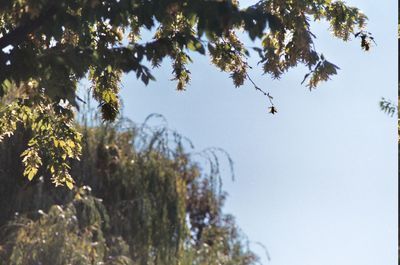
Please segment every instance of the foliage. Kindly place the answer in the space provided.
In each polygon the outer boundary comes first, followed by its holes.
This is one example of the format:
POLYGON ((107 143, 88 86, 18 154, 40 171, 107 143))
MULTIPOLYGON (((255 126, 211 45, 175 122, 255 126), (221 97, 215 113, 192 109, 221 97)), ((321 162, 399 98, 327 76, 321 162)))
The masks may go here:
MULTIPOLYGON (((150 127, 146 125, 136 125, 125 119, 114 125, 102 124, 92 127, 80 126, 83 144, 81 161, 72 163, 71 170, 77 181, 73 191, 55 189, 47 176, 50 172, 38 169, 41 177, 28 181, 23 175, 18 157, 32 133, 21 128, 10 138, 0 145, 0 221, 0 260, 12 265, 43 264, 105 264, 109 265, 158 264, 207 264, 246 265, 255 264, 258 259, 247 247, 245 239, 236 226, 233 217, 222 212, 225 195, 220 189, 220 156, 215 149, 197 153, 190 153, 191 143, 175 132, 169 130, 164 126, 150 127)), ((51 162, 49 158, 42 161, 44 166, 51 162)))
MULTIPOLYGON (((393 115, 397 114, 398 126, 398 141, 400 144, 400 118, 398 105, 396 105, 392 102, 384 98, 383 97, 379 103, 381 110, 386 113, 392 117, 393 117, 393 115)), ((398 98, 399 101, 397 102, 400 102, 400 98, 398 98)))
POLYGON ((390 101, 385 99, 386 98, 382 98, 382 99, 379 103, 381 110, 391 116, 393 116, 398 110, 397 106, 390 101))
MULTIPOLYGON (((184 90, 190 80, 188 65, 191 61, 190 51, 209 56, 212 64, 221 70, 230 74, 235 86, 241 86, 249 78, 248 71, 251 67, 247 61, 249 50, 237 36, 238 31, 243 30, 252 40, 261 39, 261 46, 253 48, 259 56, 263 72, 277 78, 300 63, 308 67, 310 71, 305 78, 310 89, 337 73, 338 67, 328 61, 315 49, 310 24, 310 20, 327 20, 334 36, 347 42, 354 33, 355 38, 360 38, 362 47, 368 51, 372 37, 363 30, 367 18, 356 8, 348 6, 343 1, 319 0, 290 1, 286 0, 262 0, 249 7, 241 9, 237 0, 209 1, 200 0, 192 1, 158 0, 150 1, 123 0, 115 1, 85 0, 59 1, 41 0, 6 0, 0 2, 0 97, 3 101, 0 105, 0 139, 13 134, 18 123, 33 130, 32 141, 22 156, 26 164, 26 175, 30 180, 36 176, 45 155, 54 158, 54 165, 48 168, 56 185, 66 184, 71 189, 74 181, 69 174, 69 160, 78 158, 80 154, 80 144, 79 135, 74 127, 65 128, 65 124, 69 124, 72 107, 78 108, 76 91, 79 80, 88 77, 93 85, 90 92, 99 105, 103 120, 112 121, 117 117, 120 105, 118 95, 122 73, 135 72, 137 77, 146 84, 155 79, 146 65, 146 61, 156 68, 166 57, 172 60, 173 79, 177 81, 177 90, 184 90), (143 28, 155 33, 151 40, 141 40, 143 28), (28 117, 10 118, 13 112, 27 113, 28 117), (53 135, 48 135, 50 127, 57 128, 53 135), (52 137, 61 141, 57 144, 52 137)), ((274 114, 276 110, 268 93, 257 87, 271 102, 270 112, 274 114)))
MULTIPOLYGON (((50 157, 49 162, 46 167, 52 174, 52 179, 56 186, 65 183, 68 187, 72 188, 74 182, 69 173, 70 167, 67 162, 67 159, 78 159, 81 152, 81 147, 79 144, 82 136, 73 128, 73 113, 68 109, 58 106, 54 107, 51 102, 42 95, 36 95, 13 101, 4 107, 4 115, 0 121, 0 126, 3 132, 0 136, 0 140, 6 136, 12 135, 19 125, 32 131, 32 136, 27 144, 28 148, 20 154, 25 168, 24 174, 30 181, 36 175, 42 163, 42 158, 50 157)), ((20 90, 33 88, 31 83, 20 87, 20 90)))
POLYGON ((52 264, 56 265, 71 264, 83 265, 90 264, 99 264, 105 257, 106 244, 101 227, 103 221, 96 204, 103 207, 94 197, 86 197, 77 199, 63 207, 59 205, 53 205, 46 214, 39 209, 40 216, 37 221, 22 217, 17 218, 7 226, 6 237, 6 248, 9 248, 10 253, 4 253, 6 263, 11 265, 24 264, 52 264), (89 212, 78 220, 77 216, 83 214, 83 210, 78 208, 84 204, 89 212), (82 221, 86 221, 83 227, 81 224, 82 221))

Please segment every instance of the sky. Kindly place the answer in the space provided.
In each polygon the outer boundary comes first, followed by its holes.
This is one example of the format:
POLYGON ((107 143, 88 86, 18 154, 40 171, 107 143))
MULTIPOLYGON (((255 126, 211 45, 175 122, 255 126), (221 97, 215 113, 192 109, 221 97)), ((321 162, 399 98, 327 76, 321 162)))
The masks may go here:
MULTIPOLYGON (((301 82, 306 70, 302 67, 291 70, 280 80, 273 80, 256 67, 249 73, 258 85, 272 94, 278 111, 276 115, 268 114, 268 104, 265 97, 255 91, 250 82, 239 88, 235 88, 227 74, 221 72, 211 65, 208 58, 193 54, 194 63, 189 66, 192 76, 191 84, 184 93, 176 91, 169 62, 153 72, 157 79, 146 87, 131 74, 124 77, 122 95, 124 106, 124 115, 136 122, 142 122, 151 113, 163 114, 171 127, 192 140, 197 151, 209 147, 219 147, 225 149, 234 161, 236 180, 232 181, 227 169, 223 187, 229 194, 224 210, 235 215, 238 224, 251 242, 260 242, 268 248, 271 260, 267 260, 263 250, 255 244, 250 245, 254 251, 260 255, 264 264, 279 265, 348 265, 361 264, 366 265, 397 264, 397 120, 381 112, 378 104, 382 96, 396 103, 397 95, 397 1, 352 0, 346 3, 359 7, 369 17, 368 30, 372 32, 378 44, 368 53, 362 51, 358 40, 345 43, 332 37, 325 23, 312 24, 312 30, 317 36, 315 43, 317 48, 326 58, 340 67, 339 74, 310 92, 301 82)), ((252 66, 258 65, 255 53, 249 61, 252 66)), ((252 1, 241 1, 243 7, 252 1)), ((255 45, 246 39, 246 45, 255 45)))

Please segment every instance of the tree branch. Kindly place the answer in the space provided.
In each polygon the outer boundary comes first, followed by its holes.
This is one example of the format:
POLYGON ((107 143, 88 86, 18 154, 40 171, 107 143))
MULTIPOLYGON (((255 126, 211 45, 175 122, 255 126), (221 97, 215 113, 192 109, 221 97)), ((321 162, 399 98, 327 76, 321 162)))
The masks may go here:
POLYGON ((57 9, 53 6, 54 7, 51 7, 45 12, 35 19, 33 19, 22 25, 18 27, 4 36, 0 38, 0 49, 2 49, 10 45, 16 46, 17 45, 21 43, 27 38, 28 34, 32 33, 38 29, 52 16, 56 14, 57 9))

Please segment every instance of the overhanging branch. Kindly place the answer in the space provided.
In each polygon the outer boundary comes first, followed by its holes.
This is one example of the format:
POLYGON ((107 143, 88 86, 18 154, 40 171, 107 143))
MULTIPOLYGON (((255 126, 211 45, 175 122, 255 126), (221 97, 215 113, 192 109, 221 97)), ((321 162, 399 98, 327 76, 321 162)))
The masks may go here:
POLYGON ((35 32, 38 29, 49 19, 54 15, 56 14, 56 10, 55 6, 51 7, 45 12, 35 19, 33 19, 22 25, 13 30, 4 36, 0 38, 0 49, 2 49, 10 45, 16 46, 17 45, 21 43, 27 38, 28 34, 35 32))

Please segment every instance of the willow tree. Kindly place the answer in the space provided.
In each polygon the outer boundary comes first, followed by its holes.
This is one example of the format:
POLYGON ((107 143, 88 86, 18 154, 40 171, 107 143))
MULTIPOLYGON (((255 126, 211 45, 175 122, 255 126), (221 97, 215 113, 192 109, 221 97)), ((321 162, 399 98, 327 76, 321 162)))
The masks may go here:
MULTIPOLYGON (((71 164, 71 173, 75 178, 77 188, 72 191, 54 188, 49 177, 50 173, 39 169, 41 177, 28 182, 23 178, 18 157, 31 133, 20 128, 13 137, 0 144, 0 264, 23 265, 40 264, 63 265, 67 264, 80 265, 96 264, 119 265, 256 265, 259 259, 248 247, 246 238, 237 227, 232 216, 224 214, 222 207, 226 196, 220 189, 219 181, 223 170, 219 170, 219 165, 223 166, 222 156, 214 148, 198 153, 193 150, 185 138, 163 126, 151 127, 119 119, 115 124, 104 123, 96 126, 81 128, 83 148, 81 160, 71 164)), ((43 165, 49 163, 43 158, 43 165)))
MULTIPOLYGON (((122 74, 133 72, 145 84, 155 80, 147 63, 156 68, 166 57, 172 61, 173 78, 177 84, 177 90, 184 90, 191 79, 188 65, 191 61, 190 53, 196 52, 209 57, 212 64, 221 70, 229 73, 236 87, 242 86, 247 79, 252 82, 248 74, 249 65, 247 59, 250 54, 237 35, 237 31, 244 31, 252 40, 261 39, 260 45, 254 48, 264 72, 274 78, 278 78, 300 63, 310 68, 304 79, 311 90, 337 72, 338 67, 326 59, 313 45, 314 34, 310 31, 310 20, 327 20, 334 36, 345 41, 353 37, 360 38, 362 47, 368 51, 371 37, 364 29, 367 17, 356 8, 348 6, 342 1, 320 0, 262 0, 246 8, 240 8, 238 0, 205 1, 201 0, 190 1, 162 0, 147 1, 131 0, 110 1, 106 0, 2 0, 0 4, 0 140, 13 134, 19 125, 31 131, 33 135, 21 157, 25 167, 24 175, 31 180, 36 176, 44 158, 51 158, 45 169, 50 172, 55 185, 66 185, 72 189, 74 181, 70 174, 70 159, 78 159, 81 153, 80 136, 73 124, 73 111, 79 99, 76 93, 79 80, 88 77, 93 85, 90 92, 99 105, 99 110, 104 120, 111 121, 116 118, 120 107, 119 91, 122 74), (152 39, 142 39, 143 28, 155 33, 152 39)), ((254 84, 257 90, 266 96, 272 114, 276 111, 270 93, 254 84)))

